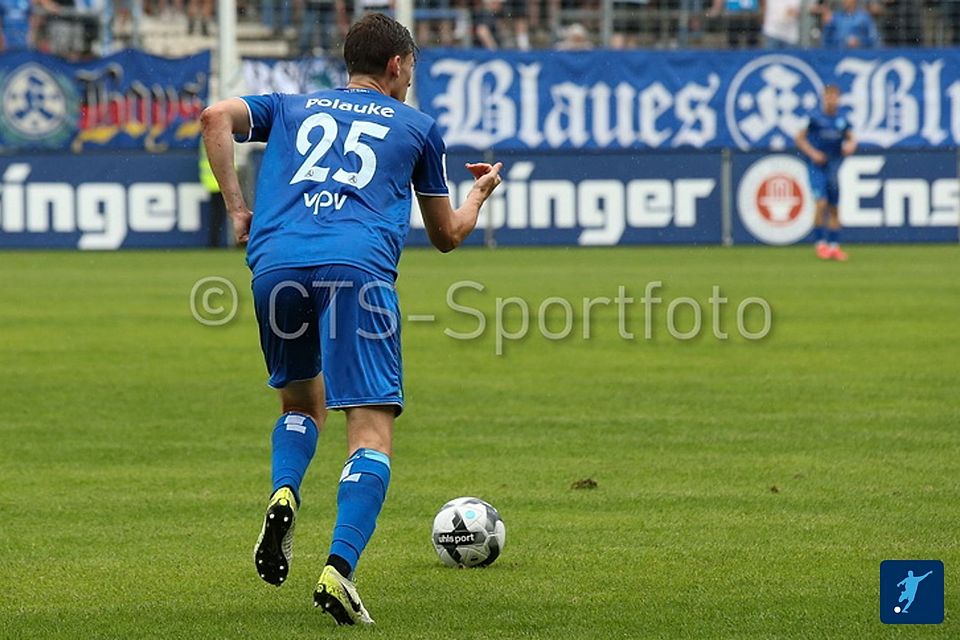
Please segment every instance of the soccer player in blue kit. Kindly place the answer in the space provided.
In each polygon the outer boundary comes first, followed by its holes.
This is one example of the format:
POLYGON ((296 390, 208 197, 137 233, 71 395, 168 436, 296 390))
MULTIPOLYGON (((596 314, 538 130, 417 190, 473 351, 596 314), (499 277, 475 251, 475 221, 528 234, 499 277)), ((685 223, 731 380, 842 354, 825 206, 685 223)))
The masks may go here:
POLYGON ((279 390, 282 413, 272 432, 272 491, 254 553, 254 564, 261 579, 279 587, 288 575, 302 479, 313 454, 329 408, 346 412, 348 456, 338 484, 337 515, 329 555, 314 592, 314 603, 341 624, 373 623, 352 581, 357 562, 373 532, 390 480, 393 424, 403 405, 398 303, 394 287, 400 255, 409 227, 412 182, 431 243, 444 253, 457 247, 475 227, 480 208, 499 183, 501 164, 467 164, 476 182, 458 210, 451 207, 446 181, 444 143, 432 118, 404 104, 413 70, 416 47, 407 29, 383 14, 368 14, 351 26, 343 47, 349 79, 347 87, 304 95, 277 94, 227 99, 205 109, 201 119, 204 143, 235 227, 237 242, 246 244, 262 350, 269 374, 269 385, 279 390), (255 214, 246 207, 234 167, 234 138, 268 143, 258 180, 255 214))
POLYGON ((853 154, 856 150, 857 144, 849 121, 839 110, 841 93, 837 85, 827 85, 824 90, 821 109, 815 110, 809 114, 807 127, 798 133, 795 141, 797 147, 807 158, 811 190, 816 201, 815 228, 816 253, 819 258, 845 261, 849 258, 839 245, 840 224, 838 211, 839 197, 839 168, 844 157, 853 154))

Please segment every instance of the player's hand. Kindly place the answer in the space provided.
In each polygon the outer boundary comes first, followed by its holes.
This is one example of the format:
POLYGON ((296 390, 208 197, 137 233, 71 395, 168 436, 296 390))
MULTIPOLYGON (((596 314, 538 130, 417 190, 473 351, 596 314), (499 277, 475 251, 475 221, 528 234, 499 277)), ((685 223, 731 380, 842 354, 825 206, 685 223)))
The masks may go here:
POLYGON ((842 147, 842 154, 845 156, 849 156, 854 154, 856 150, 856 144, 849 140, 843 142, 842 147))
POLYGON ((240 210, 231 211, 230 215, 233 222, 234 233, 236 245, 242 247, 246 246, 249 239, 249 233, 252 216, 252 211, 245 208, 240 210))
POLYGON ((502 181, 499 174, 503 165, 501 161, 493 165, 486 163, 467 163, 465 166, 475 178, 474 188, 480 191, 485 200, 502 181))
POLYGON ((502 167, 502 163, 497 163, 497 165, 491 165, 487 163, 466 163, 465 167, 466 167, 476 180, 493 170, 494 166, 502 167))
POLYGON ((811 157, 811 158, 816 165, 822 166, 827 164, 828 159, 825 153, 818 150, 816 150, 811 157))

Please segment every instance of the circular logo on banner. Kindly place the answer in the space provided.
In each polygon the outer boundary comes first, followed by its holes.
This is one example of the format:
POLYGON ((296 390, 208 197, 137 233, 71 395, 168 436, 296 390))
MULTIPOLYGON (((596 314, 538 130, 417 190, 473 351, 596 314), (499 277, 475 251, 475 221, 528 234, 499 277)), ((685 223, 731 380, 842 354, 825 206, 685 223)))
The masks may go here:
POLYGON ((753 236, 766 244, 779 245, 793 244, 807 236, 813 226, 815 207, 807 185, 807 165, 794 156, 776 155, 764 158, 753 163, 744 174, 739 183, 737 195, 738 210, 742 223, 753 236))
POLYGON ((789 142, 804 125, 807 112, 816 107, 825 86, 818 74, 804 61, 792 56, 780 54, 763 55, 747 64, 734 76, 726 95, 725 110, 728 129, 735 142, 742 150, 768 148, 778 151, 786 148, 789 142))
POLYGON ((68 83, 59 80, 49 71, 38 64, 28 63, 18 68, 0 80, 0 128, 5 136, 21 143, 39 143, 46 146, 63 138, 72 126, 76 116, 75 98, 68 83))

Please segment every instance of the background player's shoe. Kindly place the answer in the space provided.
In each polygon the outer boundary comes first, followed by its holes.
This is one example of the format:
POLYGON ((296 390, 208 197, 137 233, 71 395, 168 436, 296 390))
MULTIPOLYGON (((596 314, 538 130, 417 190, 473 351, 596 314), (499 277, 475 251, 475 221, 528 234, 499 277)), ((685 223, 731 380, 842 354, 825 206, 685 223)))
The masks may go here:
POLYGON ((279 586, 284 582, 288 574, 293 552, 293 536, 297 509, 295 496, 289 487, 281 487, 272 495, 265 514, 262 529, 254 550, 254 562, 259 576, 268 583, 279 586))
POLYGON ((835 246, 830 249, 830 258, 834 260, 844 262, 848 260, 848 254, 843 251, 839 246, 835 246))
POLYGON ((817 257, 823 260, 831 259, 832 252, 829 246, 824 242, 818 242, 816 245, 816 253, 817 257))
POLYGON ((314 605, 332 616, 339 625, 374 624, 374 620, 370 616, 361 601, 353 582, 342 576, 334 567, 327 565, 323 570, 318 581, 314 595, 314 605))

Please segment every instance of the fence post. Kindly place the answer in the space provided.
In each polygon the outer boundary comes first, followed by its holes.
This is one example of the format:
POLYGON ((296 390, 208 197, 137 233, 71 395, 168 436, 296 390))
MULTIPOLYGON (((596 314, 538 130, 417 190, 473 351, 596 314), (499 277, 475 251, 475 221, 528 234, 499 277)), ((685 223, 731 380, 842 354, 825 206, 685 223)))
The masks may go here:
POLYGON ((241 76, 240 60, 237 49, 237 23, 236 0, 218 0, 217 6, 218 34, 217 66, 218 82, 216 99, 223 100, 235 94, 237 84, 241 76))
POLYGON ((813 20, 810 11, 811 0, 802 0, 800 9, 799 24, 800 33, 799 34, 799 44, 801 48, 809 48, 811 41, 811 33, 813 25, 813 20))
POLYGON ((723 246, 733 246, 732 228, 733 206, 732 154, 730 148, 723 148, 721 156, 721 230, 722 236, 721 240, 723 246))
POLYGON ((614 5, 613 0, 603 0, 602 5, 601 27, 602 41, 603 47, 610 48, 613 34, 613 17, 614 5))
POLYGON ((143 0, 133 0, 131 4, 132 33, 131 44, 133 48, 142 49, 143 47, 142 31, 143 23, 143 0))
POLYGON ((689 44, 689 29, 691 9, 691 4, 692 0, 682 0, 678 17, 677 34, 678 46, 685 49, 689 44))

